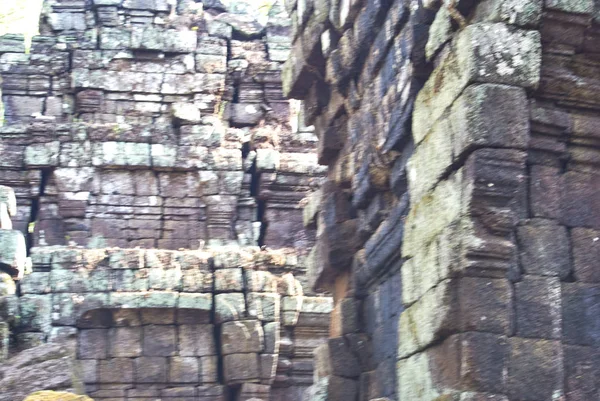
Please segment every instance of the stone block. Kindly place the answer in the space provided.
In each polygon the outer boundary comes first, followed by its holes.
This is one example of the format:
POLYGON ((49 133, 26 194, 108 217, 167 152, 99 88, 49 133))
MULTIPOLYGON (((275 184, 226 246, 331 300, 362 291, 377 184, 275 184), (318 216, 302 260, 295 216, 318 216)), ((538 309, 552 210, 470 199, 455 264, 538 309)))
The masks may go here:
POLYGON ((204 384, 211 383, 217 383, 219 380, 219 357, 215 355, 211 356, 204 356, 200 358, 200 382, 204 384))
POLYGON ((574 228, 570 231, 573 256, 573 265, 574 275, 577 281, 596 283, 600 282, 600 271, 597 267, 597 261, 600 260, 600 231, 583 228, 574 228))
POLYGON ((256 125, 264 117, 264 112, 259 104, 245 103, 235 103, 230 105, 231 109, 231 122, 237 126, 256 125))
POLYGON ((560 278, 565 278, 571 273, 571 265, 569 256, 570 252, 569 242, 566 228, 551 221, 537 220, 533 220, 524 225, 517 228, 517 237, 520 244, 520 263, 523 271, 527 274, 533 274, 551 276, 556 276, 560 278))
POLYGON ((139 306, 143 308, 173 308, 177 306, 179 301, 180 295, 179 293, 170 292, 166 291, 149 291, 144 293, 140 298, 138 294, 139 302, 139 306))
POLYGON ((3 96, 4 113, 8 121, 12 119, 18 120, 23 118, 30 119, 35 115, 40 115, 42 114, 44 99, 43 97, 23 96, 3 96))
POLYGON ((546 4, 547 8, 561 11, 569 13, 573 13, 590 14, 594 11, 594 1, 590 0, 572 1, 574 0, 549 0, 546 4))
POLYGON ((357 378, 360 374, 360 365, 356 356, 351 350, 344 337, 339 337, 335 338, 330 338, 328 341, 329 356, 331 369, 331 373, 336 376, 351 378, 357 378))
POLYGON ((78 337, 78 353, 77 357, 80 359, 106 359, 108 355, 108 329, 86 329, 80 331, 78 337))
POLYGON ((512 333, 513 290, 509 281, 504 279, 490 279, 474 277, 465 277, 460 279, 458 294, 460 301, 460 325, 463 331, 479 331, 509 335, 512 333))
POLYGON ((515 0, 486 0, 477 6, 473 17, 473 21, 478 22, 502 22, 514 25, 526 27, 532 27, 537 25, 541 19, 543 3, 541 0, 529 0, 525 1, 515 0))
POLYGON ((223 367, 225 383, 229 385, 232 385, 244 382, 257 382, 260 378, 260 370, 258 354, 254 353, 248 353, 244 354, 235 354, 225 355, 223 358, 223 367))
POLYGON ((581 346, 565 345, 563 349, 565 384, 564 392, 568 400, 577 401, 582 401, 592 399, 598 391, 599 387, 596 373, 600 367, 600 355, 596 347, 585 347, 581 346))
POLYGON ((263 322, 275 322, 279 315, 279 311, 275 307, 279 305, 280 295, 278 294, 252 292, 247 294, 248 316, 251 317, 256 318, 263 322))
POLYGON ((135 377, 137 383, 163 383, 167 381, 167 358, 157 357, 140 357, 135 359, 135 377))
POLYGON ((215 323, 221 323, 234 320, 240 320, 246 316, 245 295, 241 293, 224 293, 215 295, 215 323))
POLYGON ((81 370, 81 377, 84 384, 94 383, 98 383, 98 369, 99 361, 92 359, 87 360, 78 360, 78 364, 81 370))
POLYGON ((34 331, 49 332, 52 323, 51 319, 51 315, 53 311, 52 304, 52 295, 22 295, 19 300, 19 311, 20 319, 19 326, 24 331, 34 331))
POLYGON ((134 360, 127 358, 110 358, 112 359, 100 360, 99 363, 99 379, 100 383, 133 383, 134 365, 134 360))
POLYGON ((561 285, 558 278, 547 277, 524 276, 521 282, 515 283, 516 327, 516 334, 521 337, 541 338, 552 339, 560 339, 562 330, 561 309, 561 285))
POLYGON ((5 204, 7 212, 8 212, 9 216, 16 216, 17 212, 17 203, 15 193, 13 188, 6 186, 0 185, 0 203, 5 204))
POLYGON ((530 172, 530 200, 533 216, 542 218, 557 219, 561 216, 561 193, 562 189, 560 183, 560 168, 538 165, 532 165, 530 172))
POLYGON ((213 301, 213 297, 211 293, 180 293, 178 299, 177 308, 182 309, 189 309, 200 312, 210 312, 212 309, 213 301))
POLYGON ((212 291, 213 285, 213 273, 197 270, 188 270, 184 271, 182 281, 182 288, 184 292, 208 292, 212 291))
POLYGON ((121 309, 112 309, 112 320, 115 327, 120 327, 139 326, 142 324, 140 314, 137 309, 128 309, 125 308, 121 309))
POLYGON ((330 336, 335 337, 339 337, 354 332, 358 330, 358 319, 357 300, 350 298, 344 298, 339 301, 333 309, 331 313, 330 336))
POLYGON ((472 391, 496 393, 500 393, 504 390, 505 368, 505 364, 508 358, 508 345, 505 338, 496 335, 485 333, 471 332, 460 335, 461 374, 460 381, 463 389, 472 391))
POLYGON ((506 392, 509 399, 516 398, 524 400, 535 400, 552 398, 553 394, 562 394, 564 390, 563 384, 562 355, 560 343, 546 340, 524 339, 514 337, 509 340, 509 354, 507 366, 506 392))
POLYGON ((175 326, 149 325, 147 326, 143 326, 143 350, 142 352, 144 356, 172 356, 177 354, 177 338, 175 326))
POLYGON ((528 88, 536 87, 540 78, 541 50, 539 33, 535 31, 512 30, 502 23, 480 23, 467 26, 457 35, 454 41, 455 47, 436 69, 428 80, 416 99, 413 123, 413 135, 416 143, 420 143, 433 125, 470 82, 482 82, 520 86, 528 88))
POLYGON ((562 283, 562 342, 569 344, 578 345, 597 346, 600 342, 600 323, 593 316, 600 311, 600 288, 597 284, 575 283, 562 283))
POLYGON ((232 268, 228 269, 218 269, 214 271, 215 289, 216 292, 241 292, 244 288, 242 273, 242 269, 237 269, 232 268))
POLYGON ((199 379, 199 359, 195 357, 171 357, 169 360, 169 368, 168 381, 171 383, 197 383, 199 379))
POLYGON ((134 357, 141 356, 142 350, 142 331, 141 327, 118 327, 109 330, 110 348, 110 357, 134 357))
POLYGON ((261 353, 264 349, 264 333, 260 321, 256 320, 244 320, 240 321, 226 322, 221 325, 221 355, 248 353, 261 353))
POLYGON ((236 397, 236 401, 244 401, 261 400, 265 401, 270 399, 270 387, 269 385, 250 383, 243 383, 240 389, 240 394, 236 397))
POLYGON ((561 175, 562 196, 561 199, 561 214, 560 221, 568 227, 587 227, 600 229, 600 206, 596 200, 600 197, 600 179, 597 174, 590 174, 573 171, 569 171, 561 175))
POLYGON ((196 49, 197 39, 197 33, 194 31, 163 29, 154 26, 148 26, 136 27, 131 31, 131 48, 137 49, 172 52, 181 53, 191 53, 196 49))
POLYGON ((214 340, 214 329, 213 325, 205 324, 186 324, 178 326, 179 355, 184 356, 204 356, 215 355, 217 354, 214 340))

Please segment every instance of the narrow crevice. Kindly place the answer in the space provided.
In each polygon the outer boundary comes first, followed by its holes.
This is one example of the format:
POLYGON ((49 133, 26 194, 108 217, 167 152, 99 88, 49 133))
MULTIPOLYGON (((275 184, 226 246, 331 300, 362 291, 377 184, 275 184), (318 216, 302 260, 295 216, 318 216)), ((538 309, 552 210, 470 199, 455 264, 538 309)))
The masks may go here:
MULTIPOLYGON (((254 198, 256 202, 257 208, 257 221, 261 223, 260 231, 258 239, 256 244, 261 247, 265 245, 265 239, 267 231, 268 226, 268 222, 265 220, 266 202, 265 200, 260 198, 259 193, 260 179, 261 173, 257 171, 256 160, 253 164, 247 173, 251 174, 250 192, 250 196, 254 198)), ((250 150, 250 145, 248 145, 248 153, 250 150)))
POLYGON ((264 218, 266 207, 266 202, 263 200, 257 200, 257 211, 258 219, 261 223, 260 232, 258 240, 258 246, 262 247, 265 246, 265 239, 267 232, 268 226, 268 222, 264 218))
POLYGON ((251 147, 250 142, 244 142, 242 145, 242 158, 243 160, 247 159, 248 156, 251 150, 251 147))
POLYGON ((35 227, 36 222, 38 218, 41 205, 41 199, 45 194, 45 190, 53 169, 41 169, 41 179, 39 188, 39 192, 38 196, 31 199, 30 214, 28 223, 26 229, 26 240, 27 254, 29 254, 30 250, 34 245, 35 227))
MULTIPOLYGON (((223 357, 220 352, 221 348, 220 326, 217 322, 216 299, 213 299, 210 315, 210 320, 213 324, 213 336, 215 347, 215 351, 217 355, 217 383, 225 383, 224 374, 223 357)), ((214 278, 215 268, 214 259, 211 257, 209 260, 209 269, 214 278)), ((216 287, 215 280, 212 280, 212 286, 211 293, 216 295, 216 287)))

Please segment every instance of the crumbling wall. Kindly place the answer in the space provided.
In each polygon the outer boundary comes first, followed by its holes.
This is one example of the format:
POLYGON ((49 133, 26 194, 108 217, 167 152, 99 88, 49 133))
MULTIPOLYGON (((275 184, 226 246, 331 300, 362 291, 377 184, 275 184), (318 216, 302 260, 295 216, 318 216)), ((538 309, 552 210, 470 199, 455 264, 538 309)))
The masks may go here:
MULTIPOLYGON (((124 249, 120 248, 88 249, 80 247, 46 246, 31 249, 30 266, 25 268, 25 241, 22 233, 4 226, 0 230, 3 247, 0 256, 0 278, 0 358, 7 367, 0 369, 0 400, 14 401, 37 389, 68 389, 93 396, 97 400, 153 400, 159 397, 174 400, 300 400, 303 392, 313 381, 312 352, 327 336, 332 298, 305 293, 305 257, 295 249, 264 250, 257 247, 216 247, 199 250, 124 249), (8 272, 21 273, 16 283, 8 272)), ((1 187, 9 200, 0 202, 0 220, 4 224, 8 215, 6 206, 15 195, 7 187, 1 187)))
POLYGON ((120 1, 46 1, 40 29, 43 35, 34 37, 30 53, 26 54, 22 35, 4 35, 0 41, 0 70, 6 125, 0 128, 3 158, 0 164, 0 183, 14 187, 19 203, 15 226, 23 232, 31 231, 30 245, 68 245, 198 249, 204 244, 219 245, 227 244, 285 246, 307 249, 314 239, 314 231, 302 229, 300 203, 307 193, 318 186, 323 172, 316 164, 314 133, 296 123, 297 119, 281 92, 280 70, 289 48, 289 21, 280 5, 268 2, 259 9, 245 2, 212 2, 120 1))
POLYGON ((295 27, 293 48, 284 70, 286 94, 302 99, 307 124, 314 123, 319 140, 319 162, 328 166, 328 180, 305 210, 306 223, 319 226, 309 274, 316 287, 332 289, 335 299, 330 341, 316 352, 316 378, 320 379, 305 399, 372 400, 383 396, 393 400, 582 400, 598 397, 598 320, 592 316, 600 306, 592 259, 597 253, 598 144, 594 138, 600 116, 598 104, 598 3, 593 1, 351 1, 297 1, 286 2, 295 27), (356 335, 370 340, 373 363, 350 370, 348 361, 362 361, 352 345, 356 335), (386 377, 381 367, 387 364, 394 377, 386 377))
POLYGON ((46 0, 39 30, 28 53, 21 35, 0 36, 0 75, 6 125, 0 127, 0 357, 9 358, 6 371, 0 371, 0 399, 14 401, 37 389, 68 389, 87 393, 97 400, 298 400, 313 381, 312 352, 326 337, 332 299, 314 293, 306 287, 306 257, 317 231, 302 225, 302 208, 308 194, 319 186, 326 170, 316 163, 314 130, 299 123, 298 112, 282 94, 281 67, 289 51, 289 20, 279 2, 158 0, 46 0), (54 381, 37 371, 47 366, 35 359, 49 344, 70 344, 71 353, 61 357, 61 372, 54 381), (35 355, 29 367, 20 366, 18 360, 24 351, 35 355), (28 380, 39 375, 40 380, 20 386, 19 371, 28 380), (72 369, 85 388, 68 381, 72 369))

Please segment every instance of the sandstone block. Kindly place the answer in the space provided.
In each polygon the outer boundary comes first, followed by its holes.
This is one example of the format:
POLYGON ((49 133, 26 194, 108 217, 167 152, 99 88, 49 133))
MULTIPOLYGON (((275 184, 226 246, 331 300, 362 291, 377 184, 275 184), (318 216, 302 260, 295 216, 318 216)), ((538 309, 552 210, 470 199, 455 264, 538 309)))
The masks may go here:
POLYGON ((216 350, 214 340, 214 329, 212 325, 204 324, 188 324, 178 326, 179 355, 184 356, 201 356, 216 355, 216 350))
POLYGON ((236 269, 232 268, 230 269, 219 269, 214 272, 215 288, 215 292, 238 292, 242 291, 244 286, 242 274, 242 269, 236 269))
POLYGON ((172 383, 197 383, 199 378, 199 360, 195 357, 171 357, 169 360, 169 369, 168 380, 172 383))
POLYGON ((142 352, 144 356, 170 356, 175 355, 177 351, 176 330, 175 326, 169 326, 149 325, 147 326, 143 326, 143 345, 142 352))
POLYGON ((484 82, 522 86, 528 88, 537 86, 540 76, 541 51, 539 33, 534 31, 509 30, 505 24, 482 23, 467 26, 455 39, 455 48, 434 71, 416 99, 413 123, 413 135, 416 143, 420 143, 432 126, 470 82, 484 82))
POLYGON ((562 330, 561 307, 561 285, 558 278, 546 277, 524 276, 522 281, 515 284, 516 318, 516 334, 521 337, 543 338, 550 339, 560 339, 562 330))
POLYGON ((223 358, 224 377, 226 383, 230 385, 245 382, 251 382, 258 381, 260 378, 259 359, 257 353, 247 353, 245 354, 235 354, 225 355, 223 358))
POLYGON ((224 294, 215 294, 215 323, 221 323, 234 320, 239 320, 246 316, 246 311, 244 295, 241 293, 224 293, 224 294))
POLYGON ((260 321, 254 320, 244 320, 240 321, 226 322, 221 325, 221 355, 248 353, 261 353, 264 349, 264 333, 260 321))
POLYGON ((108 329, 87 329, 79 331, 78 342, 78 359, 106 359, 108 355, 108 329))
POLYGON ((101 383, 132 383, 133 381, 134 368, 133 359, 123 358, 110 358, 112 359, 101 360, 99 363, 99 379, 101 383))
POLYGON ((509 339, 509 354, 507 368, 506 391, 509 398, 517 396, 523 399, 543 399, 551 397, 553 393, 563 393, 563 387, 560 343, 553 341, 515 338, 509 339))
POLYGON ((110 357, 133 357, 140 356, 142 352, 142 331, 141 327, 120 327, 118 328, 114 328, 109 331, 110 347, 110 357))
POLYGON ((135 374, 136 382, 141 383, 163 383, 167 381, 167 358, 157 357, 140 357, 135 359, 135 374))
POLYGON ((597 284, 575 283, 562 283, 562 338, 565 343, 577 345, 592 345, 596 346, 600 341, 600 326, 596 320, 591 318, 600 307, 600 289, 597 284))
POLYGON ((559 277, 564 278, 571 272, 571 268, 569 243, 566 228, 550 221, 534 220, 523 226, 517 228, 517 236, 521 246, 520 257, 521 267, 525 273, 559 277))

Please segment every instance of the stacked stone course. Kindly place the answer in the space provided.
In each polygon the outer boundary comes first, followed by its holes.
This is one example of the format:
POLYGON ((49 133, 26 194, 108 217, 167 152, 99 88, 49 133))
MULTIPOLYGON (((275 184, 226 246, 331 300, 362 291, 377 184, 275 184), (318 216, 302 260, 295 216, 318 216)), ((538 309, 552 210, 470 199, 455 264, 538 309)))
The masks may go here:
POLYGON ((598 148, 595 137, 600 125, 598 57, 600 33, 597 1, 427 1, 293 0, 285 2, 294 27, 292 50, 283 72, 286 95, 303 100, 305 123, 315 125, 320 163, 328 166, 328 180, 305 208, 305 224, 318 227, 317 243, 312 252, 309 273, 314 287, 332 290, 335 300, 328 344, 316 349, 315 384, 305 396, 306 400, 494 400, 500 401, 585 400, 598 398, 598 319, 593 316, 600 306, 594 258, 598 248, 598 148), (373 359, 367 364, 360 363, 362 353, 352 347, 358 335, 373 359))
POLYGON ((81 378, 88 394, 97 400, 128 399, 150 400, 160 396, 169 399, 232 399, 228 389, 244 385, 240 392, 262 391, 261 399, 280 399, 293 396, 312 383, 312 350, 327 335, 331 298, 305 295, 302 289, 303 268, 295 250, 261 251, 256 248, 217 248, 206 251, 171 251, 109 248, 84 250, 80 248, 44 247, 32 249, 33 272, 25 276, 20 283, 20 296, 5 297, 5 301, 17 310, 11 316, 19 316, 13 327, 22 348, 41 344, 47 339, 52 342, 77 338, 77 356, 81 378), (288 272, 280 276, 270 271, 288 272))
POLYGON ((302 205, 323 179, 325 169, 317 164, 314 130, 299 123, 298 112, 282 94, 281 69, 289 51, 289 20, 278 1, 258 6, 253 2, 166 0, 46 0, 39 31, 26 52, 23 36, 0 36, 0 76, 5 125, 0 128, 0 358, 8 360, 0 372, 0 400, 17 401, 33 390, 62 389, 85 393, 97 400, 285 400, 298 401, 313 379, 312 351, 326 338, 332 299, 309 290, 306 285, 306 254, 314 242, 315 228, 303 228, 302 205), (51 368, 61 370, 53 378, 45 370, 51 368))
POLYGON ((35 36, 28 54, 21 36, 7 35, 0 39, 0 69, 6 125, 0 129, 3 156, 0 166, 0 183, 14 187, 20 202, 14 226, 26 233, 28 223, 35 223, 32 245, 78 245, 96 247, 136 247, 170 249, 199 249, 203 244, 216 245, 232 244, 306 248, 312 244, 314 232, 303 229, 299 203, 307 193, 318 186, 323 172, 316 164, 314 134, 298 123, 282 93, 280 69, 289 47, 289 22, 279 4, 263 10, 262 18, 248 2, 226 6, 218 2, 179 1, 175 6, 165 1, 47 1, 40 30, 44 36, 35 36))

